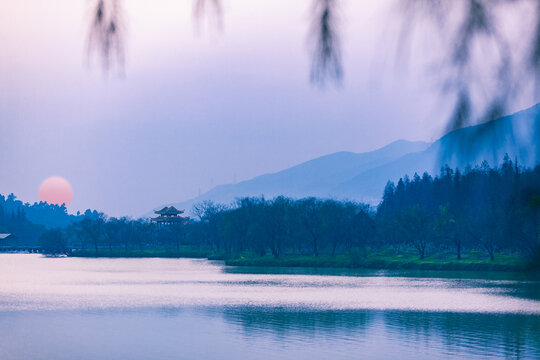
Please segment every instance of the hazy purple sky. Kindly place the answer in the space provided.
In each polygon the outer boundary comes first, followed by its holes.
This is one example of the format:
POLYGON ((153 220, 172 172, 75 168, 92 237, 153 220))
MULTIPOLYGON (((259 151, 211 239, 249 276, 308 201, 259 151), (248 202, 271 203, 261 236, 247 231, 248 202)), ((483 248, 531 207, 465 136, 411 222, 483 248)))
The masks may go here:
POLYGON ((344 74, 343 86, 320 89, 309 82, 310 57, 308 36, 311 1, 289 1, 261 0, 224 0, 223 31, 202 24, 198 31, 194 23, 191 0, 132 0, 123 2, 126 37, 126 63, 124 76, 104 76, 97 63, 88 65, 85 51, 91 0, 7 0, 0 2, 0 194, 15 193, 22 201, 36 202, 40 182, 48 176, 61 175, 72 184, 74 192, 70 213, 94 207, 111 215, 140 215, 161 204, 189 199, 219 184, 244 180, 263 173, 273 172, 318 156, 342 150, 357 152, 369 151, 398 139, 431 140, 439 137, 444 130, 450 104, 440 97, 433 80, 424 80, 420 71, 405 72, 396 62, 391 2, 343 1, 341 26, 344 74))

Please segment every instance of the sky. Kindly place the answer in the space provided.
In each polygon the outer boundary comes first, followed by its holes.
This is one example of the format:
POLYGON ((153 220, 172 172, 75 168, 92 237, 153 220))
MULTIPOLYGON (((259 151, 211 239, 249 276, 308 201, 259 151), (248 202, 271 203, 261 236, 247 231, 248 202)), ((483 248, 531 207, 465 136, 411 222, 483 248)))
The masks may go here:
POLYGON ((74 193, 69 212, 97 209, 113 216, 139 216, 163 204, 187 200, 220 184, 239 182, 261 174, 274 172, 319 156, 339 151, 363 152, 373 150, 399 139, 432 141, 443 135, 451 104, 419 70, 400 65, 396 53, 393 1, 343 1, 339 13, 344 78, 341 85, 316 86, 310 82, 310 1, 299 0, 283 2, 272 0, 225 0, 221 29, 208 22, 194 20, 191 0, 131 0, 121 2, 125 49, 125 67, 105 74, 96 58, 88 56, 87 43, 93 0, 6 0, 0 5, 0 194, 12 193, 25 202, 37 202, 39 184, 48 176, 62 176, 71 183, 74 193))

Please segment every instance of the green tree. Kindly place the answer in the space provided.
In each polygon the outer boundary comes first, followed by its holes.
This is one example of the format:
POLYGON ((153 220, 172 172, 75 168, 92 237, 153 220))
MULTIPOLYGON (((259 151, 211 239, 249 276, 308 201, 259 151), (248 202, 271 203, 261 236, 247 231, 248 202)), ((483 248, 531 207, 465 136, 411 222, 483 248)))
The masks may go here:
POLYGON ((50 230, 46 230, 39 238, 38 243, 42 250, 44 254, 52 255, 67 254, 68 250, 66 238, 63 233, 60 229, 54 229, 50 230))

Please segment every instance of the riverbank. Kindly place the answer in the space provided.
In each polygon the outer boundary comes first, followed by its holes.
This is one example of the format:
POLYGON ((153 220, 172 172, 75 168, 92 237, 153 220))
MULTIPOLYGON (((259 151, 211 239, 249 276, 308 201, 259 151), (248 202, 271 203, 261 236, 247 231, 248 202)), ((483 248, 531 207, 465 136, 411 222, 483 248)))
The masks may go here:
POLYGON ((68 254, 69 257, 103 258, 208 258, 212 255, 210 251, 188 248, 183 248, 179 250, 155 249, 134 250, 132 249, 127 250, 119 249, 114 249, 110 250, 106 249, 93 250, 75 250, 68 254))
POLYGON ((461 260, 457 260, 451 254, 436 254, 421 260, 414 253, 404 254, 374 253, 364 257, 360 256, 356 253, 337 255, 333 257, 329 255, 312 256, 286 255, 276 258, 272 256, 244 256, 230 257, 204 249, 182 248, 178 250, 167 250, 151 249, 139 250, 101 249, 97 251, 93 250, 76 250, 68 255, 72 257, 84 257, 133 258, 148 258, 152 257, 165 258, 206 258, 212 260, 224 260, 226 265, 233 266, 274 267, 300 267, 378 269, 407 270, 440 270, 463 271, 508 271, 515 272, 526 271, 531 268, 529 260, 517 255, 497 255, 493 261, 479 253, 473 253, 465 254, 461 260))
POLYGON ((515 256, 497 256, 493 262, 488 259, 464 259, 460 260, 454 259, 428 258, 421 260, 414 256, 400 255, 391 256, 385 255, 373 255, 363 258, 345 255, 340 255, 335 257, 327 256, 309 257, 301 256, 289 256, 280 258, 268 257, 233 258, 225 261, 227 265, 236 266, 299 267, 330 267, 353 268, 378 269, 405 270, 440 270, 463 271, 505 271, 518 272, 527 270, 527 263, 523 258, 515 256))

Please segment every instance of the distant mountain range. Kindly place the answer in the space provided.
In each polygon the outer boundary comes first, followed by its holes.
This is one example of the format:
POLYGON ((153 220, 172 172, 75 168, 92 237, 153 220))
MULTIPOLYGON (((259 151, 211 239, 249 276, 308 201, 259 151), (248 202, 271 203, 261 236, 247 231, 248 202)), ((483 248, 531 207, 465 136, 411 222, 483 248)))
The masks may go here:
POLYGON ((323 198, 349 199, 375 204, 380 201, 384 187, 389 180, 396 181, 405 175, 413 176, 415 172, 420 175, 426 171, 431 174, 438 174, 442 166, 448 165, 452 168, 463 168, 476 165, 486 160, 491 166, 500 164, 505 154, 527 166, 535 165, 540 154, 536 139, 540 139, 540 103, 529 109, 485 123, 456 130, 449 133, 433 143, 399 140, 379 149, 365 153, 339 152, 317 158, 275 173, 262 175, 236 184, 220 185, 197 197, 187 201, 171 204, 178 208, 189 210, 194 204, 206 200, 222 203, 232 203, 237 197, 256 196, 263 196, 267 198, 283 195, 294 198, 313 196, 323 198))

